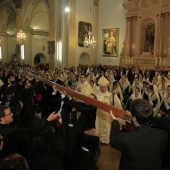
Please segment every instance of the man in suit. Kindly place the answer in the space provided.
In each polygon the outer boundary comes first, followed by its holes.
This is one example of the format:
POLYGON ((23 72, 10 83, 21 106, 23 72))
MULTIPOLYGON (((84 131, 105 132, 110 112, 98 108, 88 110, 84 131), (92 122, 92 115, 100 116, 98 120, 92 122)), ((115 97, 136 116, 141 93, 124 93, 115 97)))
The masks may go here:
MULTIPOLYGON (((32 141, 32 138, 33 136, 38 138, 38 132, 42 129, 39 129, 36 127, 35 126, 33 122, 35 120, 30 121, 30 127, 26 128, 18 125, 19 124, 13 125, 10 124, 13 122, 13 114, 8 106, 2 105, 0 105, 0 133, 4 138, 4 140, 3 145, 4 143, 3 149, 0 153, 0 158, 2 158, 9 155, 14 153, 25 154, 26 149, 28 142, 32 141)), ((42 126, 42 127, 40 128, 45 127, 43 130, 48 127, 51 128, 50 122, 56 119, 57 119, 58 115, 55 111, 48 116, 47 120, 43 120, 42 121, 39 118, 39 123, 40 121, 42 122, 43 121, 42 126)), ((38 121, 35 122, 37 123, 36 126, 37 126, 38 122, 38 121)), ((32 143, 29 143, 29 147, 31 144, 32 143)))
MULTIPOLYGON (((96 112, 97 107, 96 109, 96 107, 89 104, 87 104, 83 102, 76 102, 74 99, 70 98, 70 102, 71 106, 72 106, 78 111, 81 113, 77 121, 77 129, 81 131, 89 130, 95 128, 96 112)), ((97 99, 97 97, 93 94, 91 93, 88 97, 93 99, 97 99)))
POLYGON ((119 169, 120 170, 161 170, 162 159, 164 154, 167 141, 168 137, 167 133, 161 130, 154 128, 149 127, 149 123, 153 116, 153 108, 151 104, 147 101, 143 99, 137 99, 133 101, 130 109, 131 113, 129 112, 126 114, 130 116, 131 120, 135 127, 134 131, 120 134, 119 128, 119 124, 115 116, 111 113, 112 118, 113 118, 111 131, 110 136, 110 144, 113 148, 117 149, 122 152, 119 169))

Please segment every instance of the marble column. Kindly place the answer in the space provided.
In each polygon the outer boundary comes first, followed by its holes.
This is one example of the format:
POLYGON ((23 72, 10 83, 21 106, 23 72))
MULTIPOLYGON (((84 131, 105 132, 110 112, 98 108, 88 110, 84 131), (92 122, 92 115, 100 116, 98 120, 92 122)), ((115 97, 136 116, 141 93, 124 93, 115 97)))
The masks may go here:
POLYGON ((50 69, 54 70, 56 61, 55 56, 56 51, 55 47, 56 45, 57 29, 57 22, 58 20, 57 15, 57 11, 56 13, 57 9, 58 3, 59 0, 50 0, 49 3, 49 41, 48 43, 52 45, 52 48, 54 47, 55 48, 51 50, 49 49, 48 48, 49 58, 49 65, 50 69), (54 46, 51 44, 53 44, 54 41, 54 46))
POLYGON ((99 15, 98 17, 99 13, 99 0, 94 0, 93 13, 94 14, 93 17, 93 35, 96 41, 96 45, 94 49, 93 48, 93 53, 92 55, 93 59, 91 63, 96 65, 97 64, 98 52, 98 21, 99 15))
POLYGON ((160 23, 159 21, 160 25, 160 28, 158 36, 159 35, 158 39, 159 37, 158 41, 158 45, 156 51, 156 57, 160 57, 158 58, 162 57, 162 50, 163 36, 164 22, 165 15, 163 12, 160 17, 160 23))
POLYGON ((69 29, 69 34, 68 32, 69 38, 69 52, 67 57, 68 63, 68 65, 69 67, 75 65, 76 49, 76 41, 75 37, 76 33, 76 0, 70 0, 70 4, 69 5, 72 10, 71 11, 69 15, 69 21, 68 19, 69 29))
POLYGON ((26 64, 32 65, 33 67, 34 63, 34 57, 30 57, 32 56, 31 51, 32 44, 30 43, 32 43, 31 39, 32 35, 32 28, 30 28, 26 27, 28 28, 23 28, 24 33, 27 35, 26 40, 24 43, 25 48, 24 46, 25 55, 24 62, 26 64))
POLYGON ((131 17, 127 17, 126 20, 126 37, 125 52, 125 58, 126 56, 130 57, 131 55, 131 33, 132 29, 131 26, 132 18, 131 17))
POLYGON ((135 56, 140 57, 141 53, 141 31, 142 33, 141 29, 142 25, 141 27, 141 18, 139 15, 138 17, 136 29, 135 40, 136 44, 135 47, 135 56))
MULTIPOLYGON (((61 57, 58 61, 58 65, 57 66, 61 69, 65 68, 63 67, 68 67, 69 50, 69 14, 70 16, 69 12, 64 11, 65 7, 69 7, 69 3, 68 0, 62 0, 62 4, 61 2, 60 7, 62 7, 63 10, 60 11, 62 11, 59 15, 60 19, 61 19, 58 26, 60 25, 61 26, 60 29, 60 36, 62 37, 59 37, 62 42, 62 59, 61 57)), ((70 6, 71 10, 73 9, 70 6)))
POLYGON ((15 4, 16 19, 16 32, 18 33, 22 27, 22 16, 21 18, 22 12, 22 8, 21 10, 22 4, 22 0, 13 0, 13 1, 15 4))
MULTIPOLYGON (((4 33, 0 33, 1 47, 2 56, 2 60, 1 61, 5 63, 5 62, 9 62, 10 60, 8 50, 7 46, 8 48, 8 39, 9 35, 8 34, 3 32, 4 33)), ((14 52, 15 50, 15 46, 13 50, 14 52)))
MULTIPOLYGON (((22 13, 22 7, 21 9, 22 5, 22 0, 13 0, 14 4, 15 2, 15 6, 16 20, 16 35, 22 28, 22 15, 21 17, 22 13)), ((22 63, 23 62, 21 58, 21 54, 17 54, 17 59, 19 63, 22 63)), ((19 44, 20 44, 20 42, 16 42, 19 44)))
MULTIPOLYGON (((169 29, 168 41, 168 45, 167 54, 167 58, 170 59, 170 31, 169 29)), ((168 12, 169 18, 170 16, 170 12, 168 12)), ((169 28, 170 30, 170 27, 169 28)))

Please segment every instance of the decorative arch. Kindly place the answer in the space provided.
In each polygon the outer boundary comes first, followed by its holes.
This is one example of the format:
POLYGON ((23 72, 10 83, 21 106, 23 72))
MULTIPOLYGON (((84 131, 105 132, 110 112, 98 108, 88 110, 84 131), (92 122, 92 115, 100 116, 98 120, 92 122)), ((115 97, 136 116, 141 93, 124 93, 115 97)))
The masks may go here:
POLYGON ((82 53, 79 58, 79 64, 85 65, 89 65, 90 63, 90 57, 88 53, 82 53))
POLYGON ((157 16, 153 15, 150 15, 149 17, 145 16, 146 17, 142 17, 141 22, 141 37, 140 35, 141 39, 141 52, 148 52, 153 55, 155 51, 155 49, 156 43, 155 43, 157 39, 157 36, 155 36, 159 33, 157 33, 158 29, 158 18, 156 18, 160 16, 155 17, 157 16), (147 27, 150 25, 152 25, 152 28, 154 24, 154 37, 151 38, 154 38, 154 41, 151 46, 149 45, 151 47, 147 47, 147 43, 148 43, 146 39, 147 39, 146 36, 150 36, 146 34, 147 27))
POLYGON ((144 52, 148 52, 152 54, 153 54, 154 50, 155 34, 155 25, 156 27, 154 20, 150 18, 148 18, 145 20, 144 21, 142 25, 142 37, 141 35, 142 45, 141 43, 142 47, 142 51, 144 52))
POLYGON ((12 33, 12 35, 15 31, 14 27, 15 29, 16 14, 13 8, 12 8, 8 6, 3 8, 0 10, 1 19, 0 22, 0 28, 1 32, 7 32, 7 30, 9 27, 9 25, 11 29, 10 30, 12 33), (13 23, 11 27, 10 24, 12 23, 13 23))
MULTIPOLYGON (((39 13, 41 11, 42 13, 42 11, 48 15, 49 11, 47 10, 49 10, 48 3, 46 0, 27 0, 24 4, 23 8, 22 9, 23 23, 25 27, 31 27, 31 22, 34 15, 35 11, 38 12, 38 7, 41 8, 43 6, 43 10, 41 9, 40 11, 39 9, 39 13)), ((42 23, 44 20, 43 18, 42 23)), ((39 20, 38 22, 40 22, 39 20)))
POLYGON ((34 57, 34 65, 40 64, 41 63, 45 64, 46 62, 46 56, 42 53, 37 53, 34 57))

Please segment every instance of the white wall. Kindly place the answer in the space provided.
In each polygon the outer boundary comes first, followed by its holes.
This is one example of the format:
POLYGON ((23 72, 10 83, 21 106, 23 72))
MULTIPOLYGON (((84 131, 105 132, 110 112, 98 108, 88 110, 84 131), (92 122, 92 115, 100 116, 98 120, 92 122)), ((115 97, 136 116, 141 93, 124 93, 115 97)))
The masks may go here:
POLYGON ((123 44, 124 40, 125 41, 126 22, 125 12, 124 8, 122 5, 123 0, 100 0, 99 3, 99 16, 98 35, 98 63, 109 65, 119 65, 120 57, 120 53, 122 52, 123 44), (102 56, 103 45, 102 42, 102 30, 104 29, 108 29, 111 28, 119 28, 119 44, 118 57, 110 57, 102 56))

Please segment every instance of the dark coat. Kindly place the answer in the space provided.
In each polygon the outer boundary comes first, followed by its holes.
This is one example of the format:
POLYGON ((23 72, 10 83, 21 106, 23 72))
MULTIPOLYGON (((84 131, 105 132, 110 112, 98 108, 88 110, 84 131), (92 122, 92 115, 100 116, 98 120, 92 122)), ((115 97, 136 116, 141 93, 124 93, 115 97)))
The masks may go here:
POLYGON ((170 159, 170 117, 163 116, 161 117, 154 117, 152 121, 151 122, 151 126, 154 127, 159 128, 166 131, 168 134, 168 141, 166 147, 166 148, 163 159, 162 168, 166 170, 169 170, 170 168, 170 163, 169 165, 170 159))
POLYGON ((112 125, 110 136, 110 143, 113 148, 117 149, 122 153, 120 162, 120 166, 119 169, 122 170, 161 170, 161 167, 163 155, 167 141, 168 136, 167 133, 161 130, 147 126, 140 126, 136 127, 134 131, 120 134, 119 128, 119 124, 117 120, 113 120, 112 125))
POLYGON ((29 138, 30 133, 30 130, 26 128, 20 128, 17 126, 12 126, 4 124, 0 124, 0 133, 4 138, 4 145, 2 151, 0 153, 0 157, 3 158, 9 155, 14 153, 18 153, 23 155, 25 151, 25 149, 26 143, 29 138))
POLYGON ((87 105, 87 104, 81 102, 77 102, 73 99, 70 101, 72 106, 78 111, 82 113, 81 114, 77 121, 77 128, 82 131, 88 130, 94 128, 95 128, 96 112, 96 110, 97 108, 91 105, 87 105))

